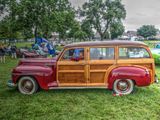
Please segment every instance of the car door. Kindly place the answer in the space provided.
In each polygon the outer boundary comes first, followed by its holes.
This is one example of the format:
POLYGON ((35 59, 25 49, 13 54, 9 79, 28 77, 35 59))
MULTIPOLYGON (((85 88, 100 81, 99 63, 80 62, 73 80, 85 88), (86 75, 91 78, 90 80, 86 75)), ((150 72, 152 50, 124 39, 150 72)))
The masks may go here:
POLYGON ((107 71, 111 66, 116 64, 115 55, 115 48, 117 47, 111 46, 107 46, 109 47, 103 46, 105 47, 90 47, 89 50, 89 82, 86 84, 89 86, 101 86, 106 87, 107 83, 107 78, 105 78, 107 71))
POLYGON ((67 48, 69 49, 65 49, 57 63, 57 80, 59 84, 59 86, 71 87, 86 86, 87 77, 88 71, 86 61, 86 48, 67 48))

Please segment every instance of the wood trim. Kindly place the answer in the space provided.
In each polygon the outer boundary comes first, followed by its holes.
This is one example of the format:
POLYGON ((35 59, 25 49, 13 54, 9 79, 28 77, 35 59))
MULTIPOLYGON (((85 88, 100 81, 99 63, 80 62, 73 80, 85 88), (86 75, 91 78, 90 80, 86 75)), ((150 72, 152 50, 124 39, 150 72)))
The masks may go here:
POLYGON ((108 64, 113 65, 115 62, 115 60, 100 60, 102 61, 98 60, 91 60, 88 62, 90 66, 91 65, 97 64, 95 65, 100 64, 108 64))
POLYGON ((96 72, 106 72, 108 70, 105 69, 103 70, 91 70, 89 71, 93 73, 94 72, 98 73, 96 72))
POLYGON ((77 87, 82 86, 87 87, 85 86, 90 87, 96 86, 99 87, 107 87, 106 83, 87 83, 89 84, 85 83, 59 83, 59 85, 57 86, 62 87, 68 87, 66 86, 70 87, 74 87, 72 86, 77 87))
POLYGON ((68 87, 66 86, 71 87, 72 86, 77 87, 82 86, 86 87, 88 85, 85 83, 59 83, 59 85, 57 86, 62 87, 68 87))
POLYGON ((94 86, 98 86, 107 87, 106 83, 89 83, 86 85, 90 87, 94 86))
POLYGON ((67 87, 63 86, 65 87, 51 87, 48 89, 107 89, 107 87, 105 86, 90 86, 86 87, 88 86, 82 87, 67 87))
POLYGON ((60 70, 57 72, 62 73, 84 73, 86 71, 82 70, 60 70))
POLYGON ((149 63, 153 63, 154 61, 154 59, 149 58, 146 58, 142 59, 121 59, 117 60, 117 64, 134 64, 132 63, 136 64, 136 63, 140 64, 149 63))

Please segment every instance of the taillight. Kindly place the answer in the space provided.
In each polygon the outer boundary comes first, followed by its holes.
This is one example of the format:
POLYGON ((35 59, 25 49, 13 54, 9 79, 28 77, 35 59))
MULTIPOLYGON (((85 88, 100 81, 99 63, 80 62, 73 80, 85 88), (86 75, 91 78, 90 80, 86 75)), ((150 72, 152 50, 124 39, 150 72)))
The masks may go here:
POLYGON ((145 75, 148 76, 150 75, 148 74, 150 74, 148 69, 145 70, 145 75))

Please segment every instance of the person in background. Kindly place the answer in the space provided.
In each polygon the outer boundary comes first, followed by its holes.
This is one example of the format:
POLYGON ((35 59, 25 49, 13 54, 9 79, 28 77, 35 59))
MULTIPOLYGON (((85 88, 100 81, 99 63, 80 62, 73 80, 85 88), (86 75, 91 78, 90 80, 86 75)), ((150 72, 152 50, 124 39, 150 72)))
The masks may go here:
POLYGON ((3 45, 0 45, 0 59, 1 63, 5 63, 5 49, 3 45))
POLYGON ((14 45, 15 46, 11 46, 11 57, 16 59, 17 57, 16 51, 17 47, 14 45))

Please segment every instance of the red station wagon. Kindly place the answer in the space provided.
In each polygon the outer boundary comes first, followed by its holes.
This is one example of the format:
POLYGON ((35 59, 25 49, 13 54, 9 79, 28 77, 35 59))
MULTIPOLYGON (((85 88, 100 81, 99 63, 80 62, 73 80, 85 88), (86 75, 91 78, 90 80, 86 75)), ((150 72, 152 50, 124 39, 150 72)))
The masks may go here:
POLYGON ((19 91, 24 94, 32 94, 36 92, 40 88, 47 90, 52 89, 59 89, 90 88, 104 88, 113 90, 116 94, 120 94, 124 95, 129 94, 132 92, 135 86, 148 86, 156 81, 155 76, 155 69, 154 60, 150 51, 147 45, 141 42, 123 41, 115 40, 117 41, 112 41, 86 42, 76 43, 65 46, 64 48, 57 58, 50 58, 24 59, 20 60, 18 66, 15 67, 12 72, 12 80, 8 81, 8 86, 17 86, 19 91))

